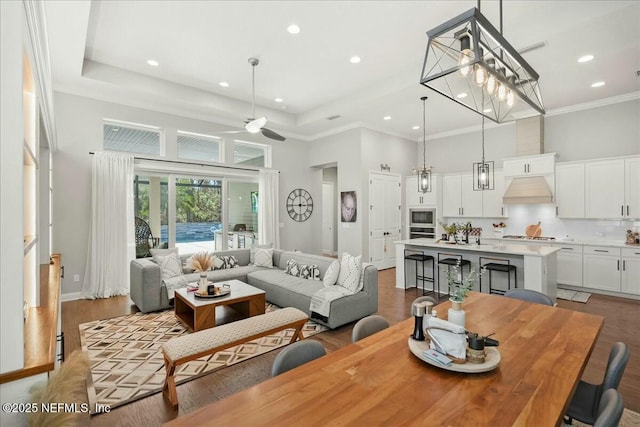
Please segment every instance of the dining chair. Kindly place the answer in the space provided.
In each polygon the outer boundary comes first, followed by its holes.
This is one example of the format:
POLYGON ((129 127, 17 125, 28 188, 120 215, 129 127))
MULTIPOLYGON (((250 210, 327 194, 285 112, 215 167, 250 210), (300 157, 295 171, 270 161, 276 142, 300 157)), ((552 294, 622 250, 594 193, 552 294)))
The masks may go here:
POLYGON ((274 377, 327 354, 324 347, 319 341, 305 339, 289 345, 282 350, 276 357, 273 363, 271 375, 274 377))
POLYGON ((591 384, 581 380, 580 381, 569 405, 569 408, 565 417, 569 424, 574 419, 587 424, 593 425, 596 419, 603 392, 609 389, 613 389, 617 390, 629 358, 629 350, 626 344, 622 342, 616 342, 611 349, 607 365, 602 383, 597 385, 591 384))
POLYGON ((435 298, 434 298, 430 296, 422 296, 415 299, 414 300, 411 305, 411 316, 415 316, 415 304, 423 302, 429 302, 433 303, 433 306, 436 306, 438 303, 435 298))
POLYGON ((510 298, 517 299, 534 303, 545 304, 543 305, 553 306, 554 304, 553 300, 545 294, 534 290, 526 289, 510 289, 505 292, 504 296, 510 298))
POLYGON ((603 393, 598 409, 598 412, 593 427, 617 427, 621 419, 624 410, 624 406, 622 396, 616 389, 610 388, 603 393))
POLYGON ((352 342, 358 341, 366 337, 376 333, 389 327, 389 323, 384 317, 377 315, 371 315, 366 317, 359 320, 354 326, 352 333, 352 342))

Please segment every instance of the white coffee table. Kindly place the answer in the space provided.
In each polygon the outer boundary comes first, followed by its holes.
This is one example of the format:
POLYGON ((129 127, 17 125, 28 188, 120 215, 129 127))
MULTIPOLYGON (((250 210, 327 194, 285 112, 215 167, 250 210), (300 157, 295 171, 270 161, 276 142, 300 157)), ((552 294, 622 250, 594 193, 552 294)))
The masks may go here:
POLYGON ((187 288, 182 288, 175 291, 174 308, 175 315, 192 331, 197 331, 209 328, 215 327, 216 323, 215 316, 215 308, 218 306, 228 306, 234 309, 245 317, 249 317, 265 313, 265 292, 241 281, 237 280, 230 280, 228 281, 218 282, 214 283, 219 286, 227 283, 230 287, 230 294, 219 298, 197 298, 194 296, 195 292, 188 292, 187 288))

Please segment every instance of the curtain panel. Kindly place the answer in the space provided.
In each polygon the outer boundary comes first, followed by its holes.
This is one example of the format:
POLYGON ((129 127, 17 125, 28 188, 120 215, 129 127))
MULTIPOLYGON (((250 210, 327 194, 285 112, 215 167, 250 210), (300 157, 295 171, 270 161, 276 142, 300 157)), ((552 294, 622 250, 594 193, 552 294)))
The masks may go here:
POLYGON ((134 203, 133 198, 134 160, 133 156, 109 152, 96 152, 92 160, 92 180, 91 213, 87 259, 81 293, 82 297, 88 299, 102 298, 129 294, 129 277, 130 263, 135 257, 134 203))

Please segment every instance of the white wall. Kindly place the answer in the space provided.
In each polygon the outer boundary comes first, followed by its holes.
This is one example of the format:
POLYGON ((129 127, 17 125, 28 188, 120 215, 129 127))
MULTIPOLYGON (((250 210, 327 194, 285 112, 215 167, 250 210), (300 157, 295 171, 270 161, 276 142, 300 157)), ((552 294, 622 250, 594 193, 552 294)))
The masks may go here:
POLYGON ((257 230, 257 212, 252 212, 251 205, 251 192, 258 191, 258 183, 230 182, 228 192, 229 230, 232 231, 235 224, 245 224, 248 230, 257 230))
MULTIPOLYGON (((337 167, 331 166, 333 167, 326 167, 322 169, 322 178, 323 182, 333 183, 333 191, 334 207, 338 207, 340 202, 338 192, 336 191, 338 183, 338 178, 337 167)), ((331 249, 335 252, 337 249, 338 235, 339 213, 338 209, 334 209, 333 218, 333 239, 334 245, 331 249)), ((322 206, 319 207, 322 209, 322 206)))
MULTIPOLYGON (((63 256, 65 267, 65 276, 62 287, 62 294, 71 294, 79 292, 85 267, 90 213, 91 161, 90 151, 102 150, 103 130, 103 119, 107 118, 156 126, 164 129, 167 157, 175 159, 177 151, 175 143, 177 130, 185 130, 200 133, 209 133, 211 129, 218 127, 208 122, 147 110, 55 92, 55 105, 58 133, 58 151, 53 155, 54 169, 53 185, 56 190, 53 197, 53 252, 60 252, 63 256), (75 274, 80 275, 80 282, 71 281, 75 274)), ((281 248, 320 252, 320 247, 311 239, 315 218, 303 223, 291 224, 293 220, 288 220, 284 203, 289 192, 294 188, 307 188, 313 179, 307 164, 307 143, 289 139, 284 143, 274 142, 258 135, 254 141, 272 145, 273 168, 280 170, 280 221, 285 225, 281 230, 281 248)), ((231 149, 226 149, 226 158, 232 157, 231 149)), ((242 135, 243 139, 251 141, 248 135, 242 135)))

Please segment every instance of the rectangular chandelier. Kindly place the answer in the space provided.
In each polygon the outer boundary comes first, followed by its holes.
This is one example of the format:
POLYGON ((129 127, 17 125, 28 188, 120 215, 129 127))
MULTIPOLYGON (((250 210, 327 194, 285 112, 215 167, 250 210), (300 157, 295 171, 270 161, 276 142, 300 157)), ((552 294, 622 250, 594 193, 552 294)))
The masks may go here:
POLYGON ((505 122, 545 113, 538 83, 539 76, 533 69, 480 12, 477 8, 473 8, 427 32, 428 42, 420 83, 497 123, 505 122))

